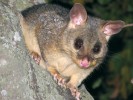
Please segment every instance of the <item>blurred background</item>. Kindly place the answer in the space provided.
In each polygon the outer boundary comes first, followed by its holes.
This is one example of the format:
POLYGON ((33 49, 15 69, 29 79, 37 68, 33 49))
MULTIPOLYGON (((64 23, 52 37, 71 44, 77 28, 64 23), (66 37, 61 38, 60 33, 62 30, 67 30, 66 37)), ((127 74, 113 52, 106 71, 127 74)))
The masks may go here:
MULTIPOLYGON (((133 27, 129 27, 124 29, 119 33, 110 39, 108 47, 109 47, 109 51, 107 56, 104 62, 93 72, 91 76, 90 76, 83 82, 88 90, 94 98, 96 100, 133 100, 133 27), (132 83, 131 81, 132 78, 132 83)), ((133 23, 133 0, 46 0, 49 1, 47 2, 60 4, 69 8, 71 8, 74 3, 81 3, 85 6, 87 10, 89 15, 98 17, 107 20, 122 20, 126 22, 127 23, 133 23)))

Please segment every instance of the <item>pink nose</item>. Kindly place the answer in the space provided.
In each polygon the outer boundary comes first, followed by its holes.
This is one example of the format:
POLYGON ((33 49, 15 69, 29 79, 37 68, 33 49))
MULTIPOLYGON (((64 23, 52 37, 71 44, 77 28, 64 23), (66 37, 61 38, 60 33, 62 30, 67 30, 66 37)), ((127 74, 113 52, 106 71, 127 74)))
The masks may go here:
POLYGON ((88 68, 90 64, 90 62, 87 57, 86 57, 82 59, 80 63, 80 66, 84 68, 88 68))

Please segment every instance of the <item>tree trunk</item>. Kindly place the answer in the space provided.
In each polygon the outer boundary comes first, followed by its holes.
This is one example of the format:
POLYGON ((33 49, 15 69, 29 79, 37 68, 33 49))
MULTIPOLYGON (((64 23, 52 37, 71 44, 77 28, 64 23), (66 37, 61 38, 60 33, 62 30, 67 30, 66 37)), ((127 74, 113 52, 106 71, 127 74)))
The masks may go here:
MULTIPOLYGON (((21 34, 22 33, 20 28, 18 14, 20 11, 34 4, 41 3, 44 1, 42 0, 0 0, 0 100, 74 100, 74 99, 71 95, 70 91, 60 88, 55 82, 49 73, 36 64, 30 57, 26 48, 25 45, 23 37, 21 34)), ((92 96, 88 93, 84 86, 82 85, 80 89, 82 100, 93 100, 92 96)))

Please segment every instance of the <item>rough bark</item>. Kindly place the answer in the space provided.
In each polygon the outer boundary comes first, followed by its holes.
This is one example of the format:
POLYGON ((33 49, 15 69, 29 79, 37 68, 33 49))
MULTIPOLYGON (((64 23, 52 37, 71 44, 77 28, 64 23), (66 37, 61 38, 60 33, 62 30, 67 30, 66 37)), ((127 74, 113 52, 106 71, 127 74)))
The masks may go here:
MULTIPOLYGON (((44 1, 42 0, 0 0, 0 100, 74 100, 74 99, 71 95, 69 90, 66 90, 59 87, 55 82, 49 73, 36 64, 30 57, 24 43, 23 36, 21 35, 21 31, 19 23, 18 12, 34 4, 41 3, 44 1)), ((80 89, 81 94, 82 96, 82 100, 93 100, 92 96, 88 93, 83 85, 82 85, 80 89)))

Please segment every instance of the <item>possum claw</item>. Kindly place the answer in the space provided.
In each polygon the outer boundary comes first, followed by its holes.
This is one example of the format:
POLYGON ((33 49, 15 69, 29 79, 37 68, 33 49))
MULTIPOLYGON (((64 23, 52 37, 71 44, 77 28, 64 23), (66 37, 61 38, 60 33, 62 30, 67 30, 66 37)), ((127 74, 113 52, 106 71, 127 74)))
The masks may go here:
POLYGON ((56 81, 59 86, 66 88, 66 86, 65 79, 60 76, 59 74, 55 74, 54 77, 55 82, 56 81))
POLYGON ((81 100, 80 95, 80 93, 77 88, 73 86, 70 84, 67 85, 71 92, 72 96, 74 96, 76 100, 81 100))
POLYGON ((38 53, 34 52, 33 53, 32 51, 31 56, 35 61, 38 65, 39 65, 41 58, 38 53))

